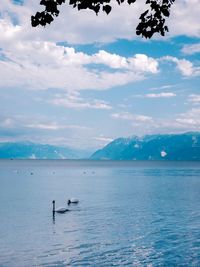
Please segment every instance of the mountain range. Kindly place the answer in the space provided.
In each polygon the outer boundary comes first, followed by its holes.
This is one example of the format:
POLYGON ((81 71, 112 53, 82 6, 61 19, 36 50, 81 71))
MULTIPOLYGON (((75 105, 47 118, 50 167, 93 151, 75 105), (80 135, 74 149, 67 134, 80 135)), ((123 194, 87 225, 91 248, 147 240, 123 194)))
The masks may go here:
POLYGON ((23 159, 82 159, 87 158, 91 155, 91 151, 82 150, 74 149, 67 147, 62 147, 45 144, 37 144, 30 142, 21 142, 13 143, 8 142, 4 143, 0 143, 0 158, 4 158, 23 159))
POLYGON ((190 133, 178 134, 147 135, 143 137, 139 137, 135 136, 127 138, 120 138, 116 139, 104 147, 104 148, 97 151, 91 156, 91 159, 98 160, 200 160, 200 133, 196 132, 188 132, 190 133))
POLYGON ((31 143, 33 142, 0 143, 0 158, 27 159, 81 159, 104 160, 181 160, 200 160, 200 132, 189 132, 182 134, 169 134, 147 135, 142 137, 134 136, 127 138, 119 138, 114 140, 101 149, 93 153, 90 151, 74 149, 69 147, 61 147, 57 146, 31 143))

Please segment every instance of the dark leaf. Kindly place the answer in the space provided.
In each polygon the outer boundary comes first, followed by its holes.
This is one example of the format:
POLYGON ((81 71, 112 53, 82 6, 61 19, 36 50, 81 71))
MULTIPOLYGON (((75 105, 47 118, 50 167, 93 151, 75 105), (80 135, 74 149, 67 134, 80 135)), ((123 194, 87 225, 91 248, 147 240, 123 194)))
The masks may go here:
POLYGON ((95 13, 98 14, 100 10, 100 5, 95 5, 97 6, 93 6, 92 9, 92 11, 93 9, 95 13))
POLYGON ((150 10, 147 10, 143 13, 142 13, 140 17, 139 18, 139 19, 143 19, 147 14, 149 11, 150 10))
POLYGON ((53 20, 53 17, 51 15, 47 13, 45 17, 45 19, 46 23, 50 24, 53 20))
POLYGON ((128 0, 128 4, 131 5, 129 4, 135 3, 136 0, 128 0))
POLYGON ((31 16, 31 23, 32 27, 35 27, 39 25, 38 21, 36 20, 34 16, 31 16))
MULTIPOLYGON (((154 33, 160 33, 163 37, 167 31, 168 33, 168 28, 165 24, 165 17, 169 17, 171 5, 176 1, 174 0, 146 0, 146 5, 148 5, 148 9, 140 15, 140 22, 136 29, 136 34, 146 38, 151 38, 154 33)), ((35 16, 31 16, 31 21, 32 27, 36 27, 39 25, 45 26, 46 24, 50 24, 59 13, 58 6, 59 6, 66 2, 66 0, 39 0, 40 4, 44 6, 44 10, 41 12, 36 12, 35 16)), ((112 0, 69 0, 69 5, 72 5, 73 8, 77 8, 79 10, 85 9, 89 9, 93 11, 97 14, 102 10, 108 14, 113 10, 110 4, 112 0)), ((124 0, 114 0, 120 5, 126 1, 124 0)), ((136 0, 127 0, 128 5, 136 2, 136 0)))
POLYGON ((103 11, 105 11, 108 15, 110 13, 112 9, 110 5, 107 5, 103 6, 103 11))
POLYGON ((162 12, 164 16, 169 17, 170 14, 168 9, 166 8, 162 8, 161 11, 162 12))

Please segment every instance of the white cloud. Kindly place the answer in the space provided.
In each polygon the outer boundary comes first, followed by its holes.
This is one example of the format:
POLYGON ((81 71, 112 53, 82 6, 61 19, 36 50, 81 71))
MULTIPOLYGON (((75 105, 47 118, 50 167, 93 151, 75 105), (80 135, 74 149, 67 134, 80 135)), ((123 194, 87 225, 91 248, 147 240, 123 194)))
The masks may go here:
MULTIPOLYGON (((118 119, 129 122, 127 124, 127 129, 133 129, 135 135, 155 134, 162 133, 160 134, 171 133, 179 133, 191 131, 200 131, 200 108, 193 108, 183 113, 178 114, 174 114, 174 118, 167 118, 163 119, 161 115, 161 117, 153 118, 146 116, 147 118, 136 117, 139 115, 135 115, 128 112, 116 113, 112 114, 111 117, 117 119, 118 119)), ((130 136, 130 131, 131 130, 127 131, 127 135, 129 134, 130 136)))
POLYGON ((100 141, 100 142, 105 144, 106 142, 106 144, 113 141, 115 139, 108 137, 104 137, 103 135, 99 135, 101 136, 93 137, 94 140, 100 141))
POLYGON ((192 63, 190 61, 183 59, 179 60, 175 60, 176 64, 177 64, 177 68, 179 69, 183 76, 193 76, 198 75, 198 71, 200 75, 200 73, 198 68, 194 68, 192 63))
POLYGON ((49 103, 50 103, 57 106, 62 106, 67 108, 76 109, 97 109, 108 110, 112 109, 112 106, 108 103, 102 100, 93 99, 93 100, 86 101, 82 98, 78 96, 80 95, 76 92, 75 93, 61 94, 57 94, 54 99, 50 100, 49 103))
POLYGON ((161 59, 173 62, 176 64, 177 68, 181 73, 182 75, 186 77, 199 76, 200 74, 200 67, 198 66, 194 66, 193 63, 188 60, 184 59, 179 59, 175 57, 170 56, 166 56, 161 59))
POLYGON ((97 17, 94 12, 87 10, 77 11, 79 10, 74 9, 66 3, 60 7, 60 14, 51 25, 46 27, 32 28, 30 24, 30 17, 38 11, 40 11, 43 7, 39 5, 39 1, 27 0, 23 6, 17 6, 8 0, 1 0, 1 16, 7 21, 11 21, 13 16, 18 19, 18 23, 21 27, 20 31, 17 36, 13 37, 15 41, 20 39, 31 40, 50 40, 54 42, 63 41, 74 44, 101 42, 109 42, 114 40, 117 38, 129 38, 134 36, 135 32, 132 25, 137 25, 137 20, 144 7, 143 5, 137 3, 137 4, 131 7, 126 3, 119 7, 116 3, 113 3, 113 12, 108 16, 104 13, 99 14, 97 17), (134 16, 133 13, 139 14, 134 16))
POLYGON ((2 118, 4 119, 1 118, 0 122, 0 126, 3 128, 10 128, 14 127, 15 123, 13 119, 8 117, 9 118, 2 118))
POLYGON ((183 1, 175 1, 175 4, 172 6, 171 10, 171 14, 167 24, 169 25, 169 35, 171 36, 184 35, 194 37, 200 37, 200 26, 199 19, 200 1, 198 0, 185 0, 183 1))
POLYGON ((176 86, 174 85, 168 84, 170 85, 165 85, 158 87, 154 87, 147 90, 154 91, 163 90, 168 89, 176 86))
MULTIPOLYGON (((136 54, 135 56, 127 58, 114 54, 111 54, 101 50, 98 54, 95 54, 94 58, 98 57, 98 63, 107 65, 108 66, 112 68, 116 68, 125 69, 135 72, 144 73, 150 73, 154 74, 158 73, 158 61, 155 59, 144 54, 136 54)), ((96 61, 95 59, 93 63, 97 62, 96 61)))
POLYGON ((175 120, 183 126, 191 127, 190 128, 191 130, 195 129, 196 130, 200 130, 200 108, 192 108, 192 109, 184 113, 180 114, 178 118, 175 120))
POLYGON ((0 125, 2 129, 22 129, 22 131, 27 128, 31 128, 37 130, 62 130, 66 129, 79 130, 87 130, 91 128, 84 126, 80 125, 63 123, 59 123, 55 121, 48 120, 47 118, 39 118, 35 117, 29 118, 25 116, 16 115, 8 117, 4 116, 0 116, 0 125))
POLYGON ((144 72, 158 73, 158 63, 155 59, 145 56, 147 55, 141 54, 136 54, 135 57, 131 58, 129 58, 130 65, 134 71, 135 68, 136 70, 138 69, 144 72))
POLYGON ((16 38, 16 37, 20 31, 21 30, 21 26, 17 25, 13 25, 8 19, 8 21, 3 19, 0 19, 0 36, 1 36, 0 38, 1 42, 4 41, 6 42, 11 41, 16 38))
POLYGON ((181 51, 185 54, 187 55, 191 55, 196 53, 200 53, 200 43, 195 43, 197 44, 188 45, 184 45, 184 46, 181 51))
MULTIPOLYGON (((92 113, 96 110, 112 110, 112 104, 100 99, 83 99, 76 92, 83 89, 105 90, 117 86, 124 85, 143 79, 148 75, 154 75, 159 72, 158 60, 143 54, 138 54, 128 57, 101 50, 90 55, 86 53, 77 51, 72 47, 67 47, 56 45, 57 42, 64 42, 68 44, 105 43, 120 39, 135 39, 135 27, 139 21, 139 16, 144 10, 144 1, 139 1, 131 7, 123 3, 119 8, 115 3, 113 10, 109 16, 105 14, 96 15, 89 11, 78 11, 66 4, 61 8, 61 13, 52 24, 44 28, 32 28, 30 24, 30 16, 42 8, 38 1, 28 0, 24 1, 24 6, 13 5, 11 0, 1 0, 0 13, 0 45, 1 49, 0 74, 0 88, 5 90, 9 87, 38 90, 52 88, 64 89, 65 91, 51 100, 49 95, 45 100, 53 105, 48 105, 50 117, 53 112, 57 116, 55 105, 75 109, 92 109, 92 113)), ((16 118, 4 118, 1 123, 1 130, 10 130, 10 136, 18 135, 22 140, 28 137, 29 140, 63 144, 87 145, 93 142, 108 142, 111 138, 98 135, 98 131, 95 129, 80 136, 79 131, 83 126, 62 123, 61 118, 50 121, 50 118, 37 120, 31 116, 27 120, 21 121, 16 118)), ((137 124, 139 126, 130 128, 135 131, 173 131, 198 129, 198 118, 200 112, 192 110, 179 115, 174 115, 174 119, 154 119, 148 116, 124 112, 112 114, 112 118, 123 120, 132 126, 137 124)), ((186 0, 177 2, 172 8, 172 13, 167 23, 170 31, 168 37, 180 35, 184 35, 200 37, 199 11, 200 7, 200 0, 186 0)), ((191 77, 200 75, 200 67, 187 60, 169 57, 169 61, 174 62, 184 77, 191 77)), ((157 94, 146 94, 146 97, 174 97, 173 93, 167 92, 157 94)), ((193 53, 200 49, 196 46, 184 47, 183 51, 188 54, 189 48, 193 53)), ((189 102, 197 104, 198 95, 190 95, 189 102)), ((111 128, 109 120, 104 122, 111 128)), ((31 107, 30 112, 37 112, 31 110, 39 106, 31 107)), ((28 91, 29 95, 38 93, 28 91)), ((46 93, 41 92, 41 96, 46 96, 46 93)), ((111 124, 119 124, 112 120, 111 124)), ((106 135, 109 135, 108 128, 106 135)), ((83 117, 78 118, 83 121, 83 117)), ((68 109, 65 114, 69 113, 68 109)), ((129 127, 126 132, 130 131, 129 127)), ((173 91, 169 89, 165 91, 173 91)))
POLYGON ((25 125, 25 127, 30 128, 45 130, 54 130, 71 129, 76 129, 80 130, 84 129, 88 129, 88 127, 81 126, 75 125, 71 125, 59 124, 55 122, 44 123, 38 122, 37 123, 33 123, 25 125))
POLYGON ((162 93, 156 93, 158 94, 154 93, 150 93, 145 95, 145 97, 150 98, 167 98, 174 97, 177 95, 175 93, 169 92, 164 92, 162 93))
POLYGON ((200 104, 200 95, 196 94, 191 94, 190 96, 189 94, 189 98, 188 101, 195 105, 196 105, 200 104))
POLYGON ((1 76, 5 78, 0 80, 0 87, 18 87, 36 89, 61 88, 68 91, 72 90, 91 89, 99 90, 113 88, 111 87, 122 85, 143 79, 146 73, 156 74, 158 71, 158 61, 143 54, 137 54, 131 58, 125 58, 115 54, 112 54, 102 50, 95 54, 91 55, 80 52, 76 52, 74 48, 61 46, 51 42, 42 42, 36 41, 34 42, 18 42, 7 48, 4 48, 1 52, 5 59, 0 61, 0 70, 1 76), (102 70, 98 69, 100 63, 110 68, 102 70), (95 64, 95 67, 91 67, 90 64, 95 64))
MULTIPOLYGON (((137 1, 132 6, 124 2, 120 7, 114 0, 112 4, 113 8, 111 13, 107 16, 104 12, 96 16, 94 12, 87 10, 83 10, 79 11, 73 8, 66 3, 61 6, 59 15, 52 24, 45 27, 32 28, 30 24, 30 17, 38 11, 42 10, 43 7, 39 5, 39 1, 29 0, 24 1, 24 6, 14 5, 10 0, 1 0, 1 17, 4 21, 2 25, 6 23, 3 27, 6 31, 1 31, 0 40, 10 40, 14 43, 18 40, 41 40, 45 41, 48 40, 54 42, 65 41, 72 44, 77 44, 103 42, 111 42, 117 39, 136 39, 135 29, 139 22, 139 15, 146 10, 146 6, 144 5, 144 1, 137 1), (11 25, 14 17, 20 27, 20 28, 16 28, 11 25)), ((200 4, 199 0, 186 0, 182 1, 176 1, 172 8, 171 16, 167 21, 170 30, 168 36, 172 36, 183 35, 200 37, 200 31, 199 16, 200 4)))
POLYGON ((111 117, 117 119, 132 121, 144 123, 146 122, 150 122, 153 121, 152 117, 147 116, 143 115, 134 114, 127 112, 122 112, 120 113, 115 113, 111 114, 111 117))
POLYGON ((115 54, 111 54, 103 50, 100 50, 99 52, 94 55, 91 63, 104 64, 114 69, 126 69, 138 71, 143 72, 157 73, 158 71, 158 61, 144 54, 136 54, 135 56, 127 58, 119 56, 120 55, 115 54))
POLYGON ((48 117, 35 115, 31 116, 25 116, 15 115, 6 117, 1 115, 0 118, 0 142, 19 142, 27 140, 36 143, 49 144, 63 146, 68 146, 80 148, 93 147, 98 148, 98 142, 93 140, 93 143, 91 140, 94 135, 94 129, 83 123, 79 124, 72 124, 68 123, 68 118, 64 117, 54 117, 50 115, 48 117))
MULTIPOLYGON (((2 49, 1 53, 5 59, 0 62, 0 70, 1 76, 5 78, 0 80, 0 87, 17 87, 37 89, 60 88, 67 90, 66 91, 88 89, 103 90, 137 81, 145 78, 145 74, 154 74, 158 73, 158 61, 155 59, 143 54, 137 54, 132 57, 126 57, 100 50, 97 54, 90 55, 80 52, 76 52, 73 47, 57 46, 56 42, 65 41, 73 43, 106 42, 119 38, 134 39, 135 32, 131 25, 137 25, 138 18, 135 14, 140 14, 144 8, 144 3, 138 1, 131 7, 126 4, 119 6, 114 3, 113 10, 109 16, 102 14, 97 17, 90 11, 81 11, 79 12, 66 4, 61 8, 61 12, 59 16, 51 25, 44 28, 31 28, 30 21, 30 16, 36 11, 41 8, 36 1, 27 0, 23 6, 15 5, 10 1, 6 0, 2 0, 1 6, 0 27, 0 40, 2 49), (102 65, 111 69, 100 69, 98 65, 102 65), (94 64, 97 66, 93 67, 89 64, 94 64), (136 13, 133 15, 134 9, 136 13)), ((190 62, 184 59, 180 60, 171 56, 170 60, 176 63, 178 68, 185 77, 200 75, 200 68, 195 66, 190 62)), ((184 9, 185 5, 191 10, 193 8, 187 0, 180 8, 184 9)), ((172 13, 172 19, 179 16, 180 14, 172 13)), ((172 8, 175 10, 181 6, 177 4, 172 8)), ((199 4, 193 0, 193 4, 199 4)), ((175 22, 173 27, 177 27, 175 22)))
POLYGON ((200 131, 200 108, 193 108, 185 112, 174 115, 174 118, 171 118, 163 120, 163 118, 159 118, 153 120, 155 121, 150 125, 151 133, 178 133, 192 131, 200 131))
POLYGON ((111 54, 103 50, 100 50, 100 51, 92 57, 94 58, 93 62, 97 64, 104 64, 114 69, 117 68, 128 68, 128 64, 127 59, 116 54, 111 54))

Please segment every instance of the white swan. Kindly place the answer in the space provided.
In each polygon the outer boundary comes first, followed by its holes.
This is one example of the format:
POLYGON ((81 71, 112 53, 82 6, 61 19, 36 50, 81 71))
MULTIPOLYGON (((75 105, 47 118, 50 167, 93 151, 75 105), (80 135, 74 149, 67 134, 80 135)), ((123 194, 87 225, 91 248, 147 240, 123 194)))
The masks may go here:
POLYGON ((77 204, 79 203, 79 200, 75 198, 70 198, 72 199, 68 199, 68 205, 72 204, 70 203, 77 204))
POLYGON ((57 209, 55 209, 55 200, 52 201, 53 207, 53 213, 56 213, 54 212, 59 213, 64 213, 71 210, 68 209, 63 207, 61 207, 57 209))

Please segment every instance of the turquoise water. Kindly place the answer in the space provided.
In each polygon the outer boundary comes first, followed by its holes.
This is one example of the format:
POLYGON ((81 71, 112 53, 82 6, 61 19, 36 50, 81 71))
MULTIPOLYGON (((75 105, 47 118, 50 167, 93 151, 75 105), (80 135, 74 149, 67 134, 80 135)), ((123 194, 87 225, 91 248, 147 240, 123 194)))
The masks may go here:
POLYGON ((0 228, 0 267, 54 266, 169 266, 200 266, 200 163, 196 162, 106 162, 84 161, 41 161, 35 160, 19 161, 13 160, 7 161, 3 159, 0 163, 0 209, 1 213, 0 228), (80 199, 79 205, 69 207, 72 211, 65 214, 57 214, 53 218, 52 213, 52 200, 56 199, 56 206, 66 206, 69 197, 76 197, 80 199))

